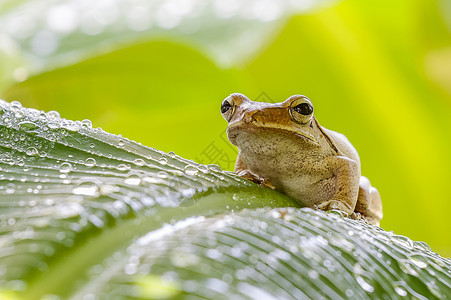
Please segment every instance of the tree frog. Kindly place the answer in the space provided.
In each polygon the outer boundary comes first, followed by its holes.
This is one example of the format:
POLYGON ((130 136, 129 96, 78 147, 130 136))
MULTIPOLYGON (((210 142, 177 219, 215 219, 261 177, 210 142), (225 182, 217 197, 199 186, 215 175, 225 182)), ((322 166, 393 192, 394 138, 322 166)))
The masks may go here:
POLYGON ((227 133, 229 141, 239 149, 234 172, 244 178, 287 194, 304 206, 324 210, 338 210, 351 217, 358 218, 362 217, 371 224, 378 225, 382 217, 382 203, 379 193, 361 173, 359 156, 356 150, 344 135, 327 129, 321 126, 313 115, 314 109, 312 103, 308 97, 301 95, 293 95, 283 102, 275 103, 254 102, 241 93, 234 93, 223 100, 221 107, 221 113, 228 122, 227 133))

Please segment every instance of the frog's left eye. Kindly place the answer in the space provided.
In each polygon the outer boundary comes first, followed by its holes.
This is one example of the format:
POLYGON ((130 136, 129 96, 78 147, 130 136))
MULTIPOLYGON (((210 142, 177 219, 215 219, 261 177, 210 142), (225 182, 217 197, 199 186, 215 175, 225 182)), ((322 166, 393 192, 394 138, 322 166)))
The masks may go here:
POLYGON ((222 102, 221 107, 221 113, 224 118, 229 122, 233 114, 235 105, 234 104, 233 100, 231 97, 228 97, 222 102))
POLYGON ((292 119, 296 122, 301 124, 305 124, 309 122, 313 116, 313 106, 309 99, 305 97, 301 97, 293 101, 290 105, 290 114, 292 119))

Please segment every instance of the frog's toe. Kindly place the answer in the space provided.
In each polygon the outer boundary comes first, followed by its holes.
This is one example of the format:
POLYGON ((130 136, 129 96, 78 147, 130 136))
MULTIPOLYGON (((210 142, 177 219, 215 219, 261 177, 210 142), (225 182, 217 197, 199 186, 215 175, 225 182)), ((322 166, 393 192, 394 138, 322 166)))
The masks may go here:
POLYGON ((324 210, 325 211, 334 210, 338 210, 342 212, 347 216, 351 213, 352 213, 352 211, 346 204, 341 201, 337 200, 329 200, 315 206, 316 209, 324 210))
POLYGON ((275 185, 272 184, 268 179, 264 178, 264 180, 263 178, 260 184, 261 184, 261 185, 269 188, 274 190, 275 189, 275 185))
POLYGON ((275 189, 275 187, 268 179, 264 178, 262 178, 247 170, 240 171, 237 175, 243 178, 258 184, 268 187, 272 189, 275 189))
POLYGON ((260 184, 261 180, 252 173, 246 170, 243 170, 236 174, 239 176, 250 181, 260 184))

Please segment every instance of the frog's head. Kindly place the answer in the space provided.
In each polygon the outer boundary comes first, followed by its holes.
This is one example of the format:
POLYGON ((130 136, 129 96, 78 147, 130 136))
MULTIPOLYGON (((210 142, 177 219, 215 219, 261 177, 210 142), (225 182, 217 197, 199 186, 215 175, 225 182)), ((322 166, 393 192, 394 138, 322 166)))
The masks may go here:
POLYGON ((223 117, 229 122, 227 130, 228 136, 231 143, 238 146, 236 139, 241 133, 256 134, 271 134, 271 138, 281 137, 284 136, 290 138, 301 139, 309 144, 318 144, 319 135, 318 124, 313 115, 313 105, 308 97, 301 95, 293 95, 283 102, 279 103, 274 103, 256 102, 252 101, 242 94, 235 93, 224 99, 221 106, 221 112, 223 117))

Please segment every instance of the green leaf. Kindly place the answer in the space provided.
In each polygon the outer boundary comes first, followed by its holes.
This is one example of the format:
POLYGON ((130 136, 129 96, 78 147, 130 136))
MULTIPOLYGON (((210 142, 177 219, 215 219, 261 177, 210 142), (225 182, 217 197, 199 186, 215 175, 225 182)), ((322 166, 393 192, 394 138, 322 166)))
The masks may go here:
POLYGON ((25 109, 17 102, 0 102, 0 166, 2 172, 0 176, 0 297, 7 299, 46 299, 57 297, 81 299, 93 294, 102 299, 160 299, 184 297, 217 299, 242 298, 290 299, 303 297, 316 298, 393 298, 407 296, 425 299, 446 297, 451 290, 451 261, 440 257, 426 245, 361 222, 345 219, 338 215, 302 208, 287 196, 249 182, 214 165, 202 165, 182 158, 172 153, 165 153, 92 127, 89 121, 72 121, 60 118, 57 112, 44 113, 33 109, 25 109))
MULTIPOLYGON (((219 116, 219 105, 224 96, 244 87, 232 71, 222 70, 195 48, 164 40, 159 40, 136 44, 131 44, 106 54, 97 56, 74 65, 38 75, 15 85, 2 93, 4 99, 13 100, 21 99, 30 106, 45 110, 63 111, 70 107, 66 117, 73 119, 88 118, 94 123, 100 123, 111 132, 116 132, 133 139, 138 139, 144 143, 151 143, 166 151, 185 149, 185 157, 194 158, 202 152, 206 145, 205 136, 216 137, 222 132, 226 122, 219 116), (191 132, 202 132, 203 134, 188 134, 180 129, 189 126, 191 132), (218 114, 205 113, 205 110, 214 111, 218 114), (166 137, 169 131, 172 138, 166 137), (166 120, 171 115, 170 121, 166 120)), ((228 161, 229 168, 234 166, 228 161)))

